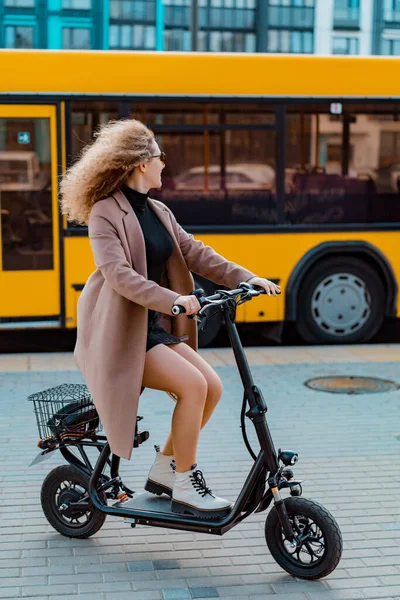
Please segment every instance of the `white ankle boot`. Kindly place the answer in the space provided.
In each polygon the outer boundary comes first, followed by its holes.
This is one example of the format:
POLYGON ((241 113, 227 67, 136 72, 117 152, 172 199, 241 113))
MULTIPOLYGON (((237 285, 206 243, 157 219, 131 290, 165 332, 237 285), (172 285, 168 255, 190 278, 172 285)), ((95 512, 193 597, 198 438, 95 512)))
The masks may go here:
POLYGON ((196 468, 198 465, 194 464, 189 471, 182 473, 175 471, 175 483, 173 489, 171 508, 173 512, 183 514, 187 513, 191 515, 205 519, 210 518, 221 518, 227 515, 230 511, 233 505, 231 502, 213 495, 211 490, 207 487, 202 472, 196 468))
POLYGON ((171 497, 175 479, 175 462, 173 456, 166 456, 161 453, 159 446, 155 446, 156 452, 156 459, 151 468, 146 482, 144 488, 145 490, 155 494, 160 495, 164 493, 171 497))

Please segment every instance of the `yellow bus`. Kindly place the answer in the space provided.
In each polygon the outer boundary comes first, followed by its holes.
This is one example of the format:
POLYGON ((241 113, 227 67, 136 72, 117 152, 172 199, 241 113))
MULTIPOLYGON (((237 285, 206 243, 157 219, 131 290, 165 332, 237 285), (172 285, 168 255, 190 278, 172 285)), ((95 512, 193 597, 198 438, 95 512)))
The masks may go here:
MULTIPOLYGON (((400 310, 397 293, 400 272, 399 231, 400 215, 400 59, 389 57, 361 57, 133 52, 29 51, 0 50, 1 77, 0 82, 0 328, 77 328, 77 299, 94 265, 86 228, 69 223, 59 214, 58 183, 63 171, 74 162, 99 125, 117 118, 139 118, 153 130, 167 158, 163 188, 151 193, 171 208, 182 226, 226 257, 282 285, 283 295, 276 299, 265 298, 238 307, 238 323, 294 322, 301 337, 309 343, 367 342, 378 332, 385 318, 397 318, 400 310)), ((210 344, 221 326, 218 314, 201 335, 201 345, 210 344)), ((214 285, 195 275, 196 282, 210 291, 214 285)))

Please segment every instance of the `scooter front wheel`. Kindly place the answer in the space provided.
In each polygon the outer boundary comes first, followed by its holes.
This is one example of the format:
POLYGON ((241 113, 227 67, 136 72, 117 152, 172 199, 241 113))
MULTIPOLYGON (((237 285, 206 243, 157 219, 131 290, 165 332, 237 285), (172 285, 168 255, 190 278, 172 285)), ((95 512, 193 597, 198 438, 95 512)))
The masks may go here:
MULTIPOLYGON (((62 465, 52 470, 43 481, 41 492, 41 502, 43 511, 50 525, 62 535, 72 538, 87 538, 95 534, 103 525, 106 515, 92 505, 89 510, 75 509, 68 508, 69 504, 81 501, 88 492, 88 479, 70 465, 62 465)), ((100 492, 101 501, 107 504, 107 498, 104 492, 100 492)))
POLYGON ((276 508, 272 508, 266 520, 265 529, 266 542, 273 557, 280 566, 290 574, 296 577, 309 580, 315 580, 326 576, 334 570, 340 561, 343 545, 341 532, 338 525, 332 515, 321 505, 308 499, 300 497, 289 497, 284 500, 289 519, 297 539, 296 545, 292 545, 285 537, 283 530, 281 526, 276 508))

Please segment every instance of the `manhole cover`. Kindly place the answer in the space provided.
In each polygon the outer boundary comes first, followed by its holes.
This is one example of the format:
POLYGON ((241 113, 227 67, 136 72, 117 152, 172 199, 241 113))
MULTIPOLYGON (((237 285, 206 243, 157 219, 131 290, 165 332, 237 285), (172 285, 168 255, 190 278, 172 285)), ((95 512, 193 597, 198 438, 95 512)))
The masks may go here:
POLYGON ((391 381, 377 378, 349 376, 330 376, 311 379, 305 382, 306 386, 312 389, 317 390, 335 393, 359 394, 370 393, 379 393, 394 390, 400 388, 397 384, 391 381))

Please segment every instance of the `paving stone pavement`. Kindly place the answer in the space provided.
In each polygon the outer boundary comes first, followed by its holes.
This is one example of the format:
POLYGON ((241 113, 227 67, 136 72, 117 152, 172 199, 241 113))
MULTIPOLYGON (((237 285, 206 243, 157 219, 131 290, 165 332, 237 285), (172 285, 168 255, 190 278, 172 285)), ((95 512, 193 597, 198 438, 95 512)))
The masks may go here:
MULTIPOLYGON (((366 395, 330 394, 311 390, 303 385, 311 377, 337 374, 377 376, 400 383, 399 346, 376 348, 377 362, 371 360, 371 351, 358 351, 356 360, 343 360, 340 348, 324 353, 324 349, 289 348, 286 364, 284 348, 279 348, 279 359, 263 364, 258 358, 252 368, 255 382, 261 386, 269 408, 267 415, 275 446, 298 451, 301 458, 295 470, 296 477, 304 479, 304 495, 324 504, 337 519, 344 537, 344 553, 338 568, 328 578, 315 582, 306 582, 290 577, 275 563, 267 549, 264 536, 265 513, 252 516, 221 537, 139 526, 133 530, 120 519, 108 516, 100 532, 88 540, 67 539, 55 532, 44 517, 40 503, 40 486, 50 469, 64 462, 59 452, 38 466, 27 468, 37 452, 37 428, 28 394, 62 383, 83 381, 69 357, 65 369, 57 371, 52 360, 39 362, 34 358, 16 357, 0 356, 1 411, 0 418, 1 463, 0 524, 0 598, 22 597, 26 600, 121 600, 172 600, 216 597, 225 600, 323 600, 400 599, 400 479, 398 465, 400 453, 400 390, 366 395)), ((225 353, 216 369, 224 383, 224 394, 211 420, 201 434, 197 460, 209 486, 219 495, 234 501, 244 482, 252 462, 243 443, 239 423, 242 394, 239 376, 225 353)), ((141 489, 154 456, 153 444, 162 444, 168 432, 174 404, 165 393, 146 390, 141 398, 139 414, 144 416, 143 425, 150 430, 150 440, 134 452, 132 461, 122 461, 121 474, 127 486, 141 489)), ((257 448, 256 439, 249 422, 248 433, 253 446, 257 448)), ((349 346, 341 351, 349 356, 349 346)), ((269 347, 264 356, 274 354, 269 347)))

